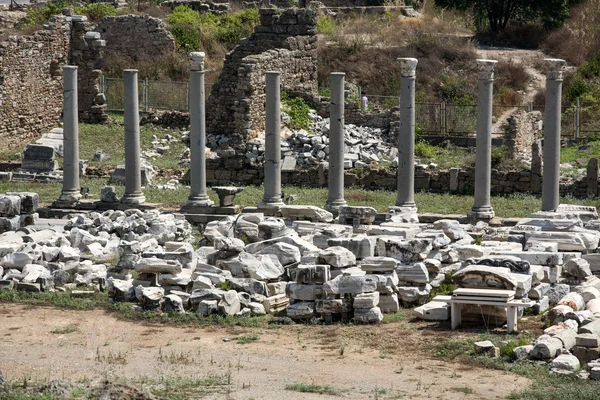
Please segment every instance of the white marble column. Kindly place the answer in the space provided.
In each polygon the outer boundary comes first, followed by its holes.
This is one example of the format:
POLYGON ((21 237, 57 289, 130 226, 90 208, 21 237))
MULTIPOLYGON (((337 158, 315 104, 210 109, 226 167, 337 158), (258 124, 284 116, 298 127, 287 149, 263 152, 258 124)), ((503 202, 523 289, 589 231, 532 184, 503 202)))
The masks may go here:
POLYGON ((77 66, 64 66, 63 69, 63 142, 64 160, 63 169, 63 186, 61 194, 58 199, 54 202, 54 206, 59 207, 75 207, 81 198, 80 188, 79 171, 79 151, 78 128, 78 109, 77 66))
POLYGON ((272 71, 266 72, 266 113, 265 136, 264 186, 264 196, 261 202, 258 206, 259 209, 276 209, 284 205, 281 196, 281 148, 280 129, 281 123, 280 100, 280 72, 272 71))
POLYGON ((124 116, 125 138, 125 192, 120 203, 129 204, 140 204, 145 202, 145 197, 142 192, 141 166, 140 151, 139 105, 138 101, 138 70, 128 69, 123 71, 124 83, 124 116))
POLYGON ((209 198, 206 187, 206 157, 205 153, 206 143, 205 120, 205 78, 204 63, 205 53, 201 52, 191 52, 190 57, 189 110, 190 122, 190 175, 191 191, 188 199, 183 206, 184 208, 195 207, 208 207, 214 204, 209 198))
POLYGON ((492 113, 494 70, 497 61, 490 60, 478 59, 478 89, 477 112, 476 153, 474 203, 472 209, 468 214, 469 218, 488 220, 494 218, 495 214, 491 202, 491 158, 492 136, 492 113))
POLYGON ((328 195, 326 206, 329 210, 336 212, 341 207, 347 205, 344 196, 344 150, 345 146, 344 133, 344 85, 345 73, 337 72, 330 73, 330 88, 331 92, 330 96, 330 122, 329 145, 328 195))
POLYGON ((542 211, 554 211, 558 208, 559 202, 560 160, 561 114, 561 100, 562 94, 563 72, 565 61, 560 59, 545 59, 546 69, 546 97, 544 126, 542 192, 542 211))

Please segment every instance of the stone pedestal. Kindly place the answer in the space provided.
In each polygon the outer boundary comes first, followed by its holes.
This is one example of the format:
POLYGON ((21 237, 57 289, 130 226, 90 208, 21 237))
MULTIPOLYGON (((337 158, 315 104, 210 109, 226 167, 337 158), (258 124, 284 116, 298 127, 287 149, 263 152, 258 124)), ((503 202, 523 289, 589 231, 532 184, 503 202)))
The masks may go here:
POLYGON ((64 142, 63 146, 64 152, 63 179, 63 186, 61 194, 57 200, 52 205, 58 208, 71 208, 76 206, 81 198, 80 190, 79 171, 79 153, 78 130, 78 107, 77 84, 77 66, 63 66, 63 86, 64 84, 63 98, 64 104, 63 117, 64 129, 63 127, 64 142))
POLYGON ((546 77, 546 97, 544 127, 543 158, 542 204, 542 211, 555 211, 559 204, 560 159, 561 114, 561 102, 562 92, 563 72, 565 61, 558 59, 545 59, 547 72, 546 77))
POLYGON ((281 196, 281 155, 280 132, 280 72, 270 71, 266 73, 266 115, 265 138, 265 151, 264 172, 265 176, 264 185, 264 196, 261 202, 258 206, 259 209, 277 209, 284 205, 281 196))
POLYGON ((141 177, 140 144, 139 116, 138 89, 138 70, 123 70, 124 84, 124 116, 125 138, 125 170, 126 174, 125 191, 120 203, 129 204, 141 204, 145 202, 145 197, 142 192, 141 177))
POLYGON ((344 198, 344 123, 344 85, 345 73, 337 72, 330 73, 330 87, 331 93, 330 102, 330 123, 329 146, 328 196, 326 204, 326 208, 335 213, 343 206, 347 204, 344 198))
POLYGON ((488 220, 494 218, 495 214, 491 204, 490 192, 491 190, 491 156, 492 122, 492 111, 493 89, 495 60, 477 60, 479 73, 477 115, 476 159, 475 176, 475 188, 474 205, 468 214, 468 218, 488 220))
POLYGON ((189 94, 190 98, 189 106, 190 124, 190 178, 191 192, 189 197, 183 206, 184 208, 197 207, 207 207, 212 205, 213 203, 207 194, 206 185, 206 174, 205 151, 206 146, 205 117, 205 86, 204 82, 205 78, 204 63, 205 54, 202 52, 192 52, 190 55, 190 90, 189 94))

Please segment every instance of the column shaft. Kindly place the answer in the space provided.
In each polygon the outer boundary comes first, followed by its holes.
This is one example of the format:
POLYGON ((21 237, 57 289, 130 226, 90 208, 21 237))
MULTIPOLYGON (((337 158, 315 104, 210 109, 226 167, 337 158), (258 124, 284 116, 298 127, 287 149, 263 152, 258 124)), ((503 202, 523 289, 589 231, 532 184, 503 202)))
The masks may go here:
POLYGON ((190 125, 190 176, 191 190, 190 195, 183 207, 207 207, 213 204, 207 195, 206 182, 206 155, 205 151, 206 147, 205 112, 205 82, 204 59, 204 53, 198 52, 190 53, 191 66, 190 77, 190 101, 189 105, 190 125))
POLYGON ((61 194, 55 205, 61 207, 75 206, 81 197, 80 191, 79 168, 79 152, 78 129, 78 92, 77 77, 78 67, 74 66, 64 66, 63 69, 63 138, 63 149, 64 153, 63 174, 63 186, 61 194))
MULTIPOLYGON (((397 183, 397 196, 396 207, 413 208, 416 212, 416 205, 414 201, 414 170, 415 124, 415 74, 413 73, 404 73, 401 77, 400 110, 400 128, 398 140, 398 160, 397 183)), ((416 60, 412 59, 406 60, 414 64, 412 71, 416 68, 416 60)))
POLYGON ((277 208, 285 204, 281 200, 281 154, 280 131, 281 126, 280 97, 280 73, 275 71, 270 71, 266 73, 266 113, 265 136, 264 185, 264 196, 257 208, 277 208))
POLYGON ((125 192, 121 200, 122 203, 131 204, 140 204, 146 201, 142 191, 140 148, 139 113, 138 86, 138 70, 123 70, 124 84, 124 117, 125 139, 125 173, 126 179, 125 188, 125 192))
POLYGON ((544 125, 543 160, 542 205, 542 211, 554 211, 558 208, 559 202, 560 160, 561 113, 562 81, 563 83, 562 68, 565 62, 563 60, 551 59, 546 59, 546 64, 548 69, 547 73, 546 88, 546 99, 544 125))
POLYGON ((479 219, 490 219, 494 218, 495 214, 491 204, 490 191, 491 193, 491 164, 492 130, 492 109, 493 95, 494 67, 497 61, 493 60, 477 60, 479 67, 478 98, 477 111, 476 159, 475 174, 475 188, 474 205, 468 215, 469 217, 479 219))
POLYGON ((344 85, 345 73, 335 72, 330 74, 330 89, 331 93, 330 114, 329 151, 328 188, 328 198, 325 206, 332 211, 336 211, 341 207, 347 204, 344 198, 344 149, 345 145, 344 134, 344 85))

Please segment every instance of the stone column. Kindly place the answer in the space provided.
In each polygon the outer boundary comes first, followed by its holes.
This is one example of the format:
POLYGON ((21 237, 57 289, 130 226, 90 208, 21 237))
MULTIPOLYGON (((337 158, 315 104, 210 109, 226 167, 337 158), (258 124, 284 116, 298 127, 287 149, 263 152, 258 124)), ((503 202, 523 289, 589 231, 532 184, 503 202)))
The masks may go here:
POLYGON ((475 187, 474 205, 468 215, 468 217, 478 219, 492 219, 495 215, 491 202, 490 196, 491 186, 491 153, 492 131, 492 112, 493 90, 495 60, 485 60, 481 59, 477 60, 478 66, 478 88, 476 146, 475 187))
POLYGON ((330 211, 338 211, 340 207, 347 205, 344 196, 344 150, 345 146, 344 133, 344 85, 345 73, 337 72, 330 73, 330 87, 331 93, 330 102, 330 122, 329 145, 328 195, 326 206, 330 211))
POLYGON ((74 66, 63 66, 63 100, 64 104, 63 113, 63 147, 64 155, 63 178, 63 186, 61 194, 58 199, 54 202, 54 206, 59 207, 75 207, 81 198, 80 190, 79 171, 79 152, 78 129, 78 110, 77 77, 78 67, 74 66))
POLYGON ((206 142, 205 119, 205 78, 204 63, 205 53, 201 52, 192 52, 190 55, 190 100, 189 104, 190 126, 190 174, 191 192, 189 197, 183 206, 184 208, 193 207, 210 207, 213 203, 207 195, 206 182, 205 147, 206 142))
POLYGON ((284 205, 281 196, 281 159, 280 126, 281 117, 280 108, 280 72, 272 71, 266 72, 266 114, 265 137, 264 186, 264 196, 257 208, 268 209, 276 209, 284 205))
POLYGON ((398 58, 401 70, 400 117, 400 129, 398 137, 398 157, 397 180, 397 198, 394 211, 417 213, 417 209, 414 199, 414 186, 415 174, 414 157, 415 135, 415 91, 416 69, 418 60, 413 58, 398 58))
POLYGON ((121 200, 123 204, 140 204, 145 202, 145 198, 142 192, 141 185, 140 137, 139 122, 138 83, 138 70, 128 69, 123 71, 124 83, 124 116, 125 138, 125 192, 121 200))
POLYGON ((564 60, 558 59, 545 59, 547 71, 546 78, 546 97, 544 127, 543 158, 542 204, 542 211, 554 211, 558 208, 559 202, 560 158, 561 114, 561 104, 564 60))

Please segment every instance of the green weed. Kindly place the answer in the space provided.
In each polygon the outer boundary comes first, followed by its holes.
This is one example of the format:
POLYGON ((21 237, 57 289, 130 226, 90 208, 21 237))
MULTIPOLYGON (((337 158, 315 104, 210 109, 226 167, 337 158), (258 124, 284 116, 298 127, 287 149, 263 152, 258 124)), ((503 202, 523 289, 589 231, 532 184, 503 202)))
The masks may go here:
POLYGON ((334 396, 339 394, 339 391, 330 386, 327 385, 323 386, 314 384, 298 383, 286 385, 285 389, 287 390, 300 392, 305 393, 314 393, 332 395, 334 396))
POLYGON ((261 337, 257 334, 253 333, 249 334, 246 334, 242 335, 237 338, 237 343, 240 344, 246 344, 251 342, 258 341, 260 338, 261 337))
POLYGON ((79 331, 79 326, 76 324, 68 324, 68 325, 60 327, 58 327, 51 331, 51 333, 56 334, 67 334, 77 332, 79 331))

